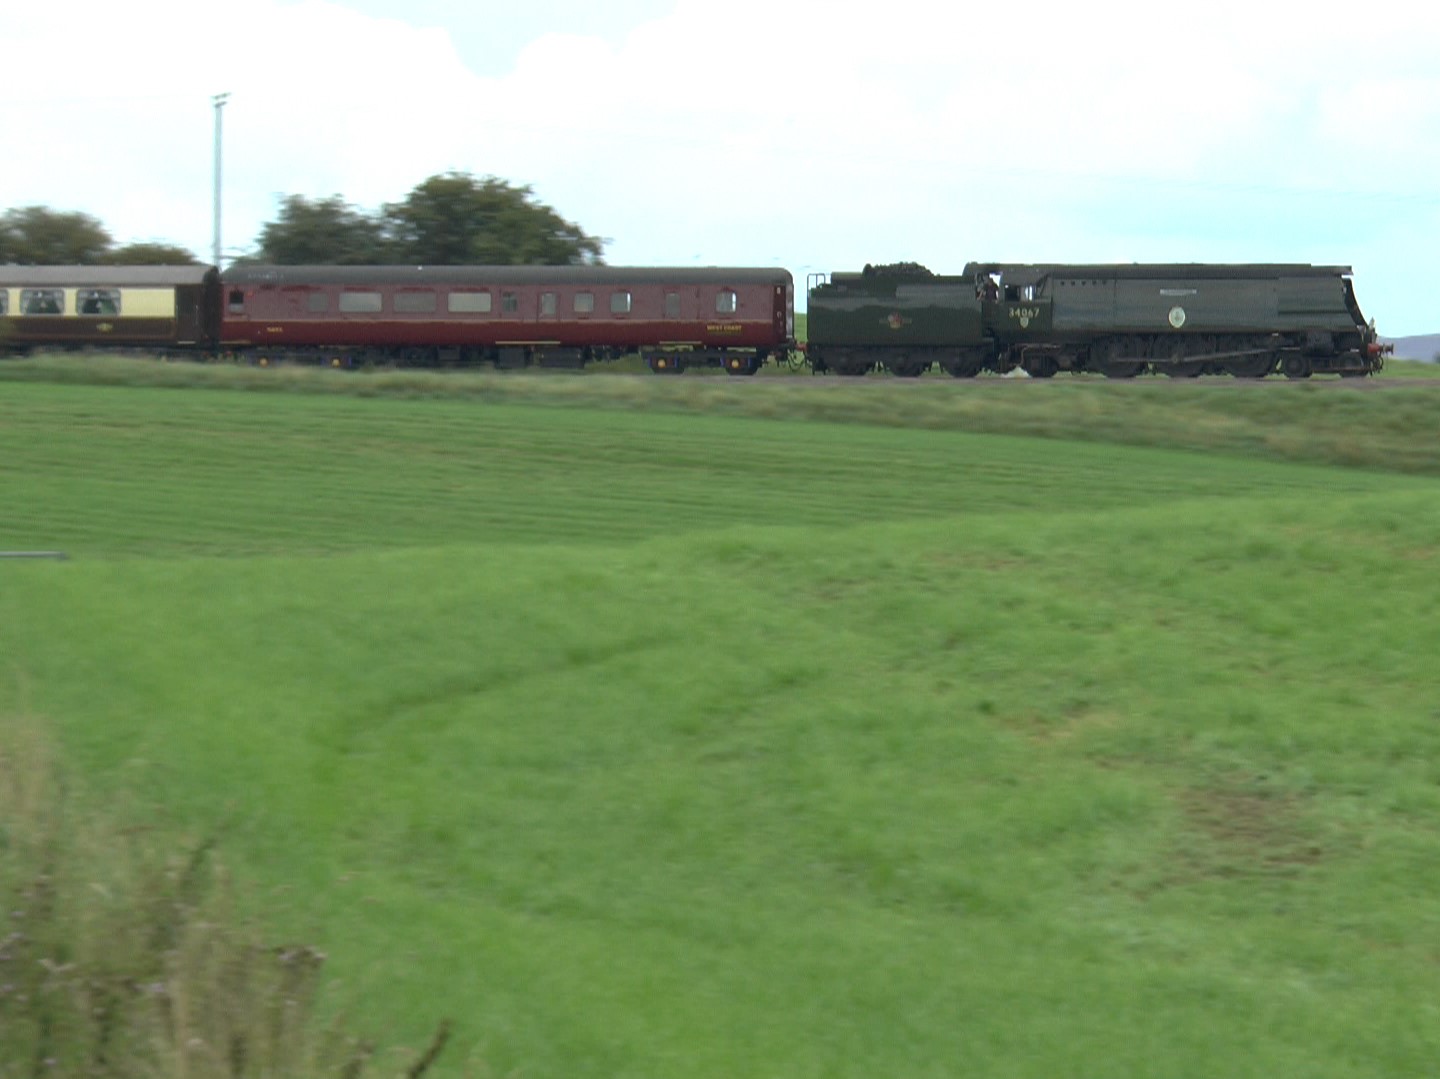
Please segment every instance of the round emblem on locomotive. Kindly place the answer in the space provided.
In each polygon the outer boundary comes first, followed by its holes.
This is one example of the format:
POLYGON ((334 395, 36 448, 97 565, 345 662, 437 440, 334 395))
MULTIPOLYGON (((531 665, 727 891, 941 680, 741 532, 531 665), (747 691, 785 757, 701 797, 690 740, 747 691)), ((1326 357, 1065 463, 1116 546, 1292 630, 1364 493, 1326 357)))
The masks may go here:
POLYGON ((1169 310, 1168 321, 1173 328, 1178 329, 1182 327, 1186 320, 1186 313, 1183 307, 1176 305, 1169 310))

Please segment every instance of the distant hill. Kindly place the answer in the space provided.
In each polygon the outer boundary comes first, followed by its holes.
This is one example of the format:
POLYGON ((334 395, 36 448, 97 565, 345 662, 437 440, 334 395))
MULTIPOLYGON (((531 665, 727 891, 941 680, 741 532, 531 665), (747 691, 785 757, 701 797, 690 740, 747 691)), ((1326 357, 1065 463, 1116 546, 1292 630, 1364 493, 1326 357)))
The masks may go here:
POLYGON ((1440 352, 1440 333, 1396 338, 1381 337, 1383 342, 1395 344, 1395 358, 1420 360, 1432 363, 1440 352))

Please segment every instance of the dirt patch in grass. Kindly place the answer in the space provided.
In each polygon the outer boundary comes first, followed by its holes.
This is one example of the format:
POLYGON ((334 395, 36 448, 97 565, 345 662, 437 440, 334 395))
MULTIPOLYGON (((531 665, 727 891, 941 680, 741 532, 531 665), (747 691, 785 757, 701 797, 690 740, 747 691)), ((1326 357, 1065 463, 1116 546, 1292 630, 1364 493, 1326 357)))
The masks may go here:
POLYGON ((1291 875, 1322 860, 1326 852, 1305 821, 1303 801, 1297 794, 1258 787, 1252 783, 1243 787, 1231 786, 1186 789, 1176 796, 1188 837, 1180 857, 1185 865, 1184 877, 1230 877, 1256 875, 1291 875))

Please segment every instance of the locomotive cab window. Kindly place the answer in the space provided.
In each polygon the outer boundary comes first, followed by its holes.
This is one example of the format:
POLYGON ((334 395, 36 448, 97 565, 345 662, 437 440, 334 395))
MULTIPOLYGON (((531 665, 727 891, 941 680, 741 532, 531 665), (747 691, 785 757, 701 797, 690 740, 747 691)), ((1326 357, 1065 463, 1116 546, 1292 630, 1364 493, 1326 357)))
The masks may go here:
POLYGON ((467 292, 457 292, 450 292, 447 300, 449 313, 466 313, 483 314, 492 312, 492 295, 489 291, 467 292))
POLYGON ((734 314, 737 310, 737 293, 732 290, 722 290, 716 295, 715 306, 716 312, 722 314, 734 314))
POLYGON ((64 291, 60 289, 22 289, 20 296, 20 310, 22 315, 62 315, 64 304, 64 291))
POLYGON ((631 292, 627 291, 616 291, 611 295, 610 309, 613 314, 625 314, 631 312, 632 302, 631 292))
POLYGON ((573 309, 575 313, 592 313, 594 310, 594 297, 593 293, 587 292, 579 292, 574 295, 573 309))
POLYGON ((82 289, 77 292, 77 313, 81 315, 100 316, 111 316, 120 314, 121 306, 121 294, 119 289, 82 289))

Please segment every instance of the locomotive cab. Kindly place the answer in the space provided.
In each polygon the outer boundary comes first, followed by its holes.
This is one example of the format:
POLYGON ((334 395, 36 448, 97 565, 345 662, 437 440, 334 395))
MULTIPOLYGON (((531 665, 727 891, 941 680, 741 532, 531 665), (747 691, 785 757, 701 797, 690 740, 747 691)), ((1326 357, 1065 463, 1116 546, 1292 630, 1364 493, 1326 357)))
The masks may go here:
POLYGON ((974 280, 976 297, 981 301, 986 327, 998 342, 1039 342, 1050 333, 1052 302, 1047 289, 1048 275, 1042 266, 972 265, 965 272, 974 280))

